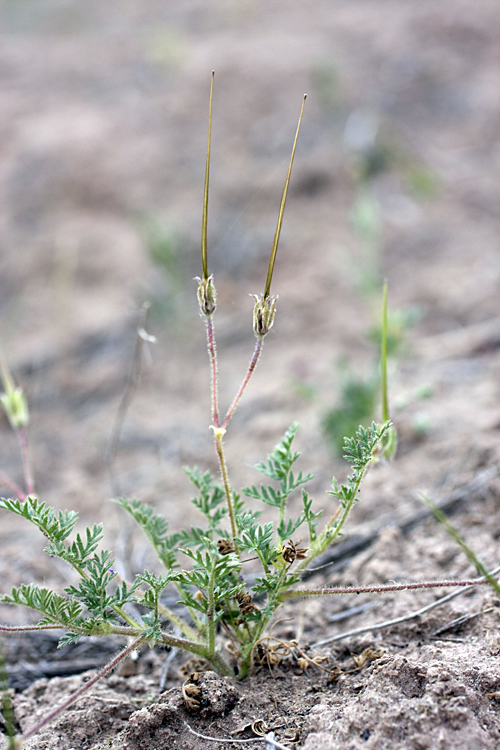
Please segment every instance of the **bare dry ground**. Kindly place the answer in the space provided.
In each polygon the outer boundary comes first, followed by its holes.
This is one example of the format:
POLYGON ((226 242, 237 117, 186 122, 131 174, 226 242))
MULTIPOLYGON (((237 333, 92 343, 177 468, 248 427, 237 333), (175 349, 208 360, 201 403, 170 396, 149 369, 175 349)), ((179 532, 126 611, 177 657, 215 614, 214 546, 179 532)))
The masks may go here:
MULTIPOLYGON (((199 242, 210 71, 216 69, 209 231, 210 258, 219 292, 217 323, 222 398, 230 402, 253 349, 250 294, 262 291, 288 157, 303 93, 308 96, 274 282, 279 311, 257 372, 227 436, 228 458, 235 486, 254 478, 253 468, 296 419, 302 468, 315 472, 312 491, 320 507, 327 507, 331 474, 345 474, 321 430, 322 416, 340 397, 338 358, 347 356, 357 372, 368 372, 373 354, 366 334, 378 316, 378 298, 361 291, 359 281, 374 267, 389 280, 391 308, 418 312, 390 384, 400 443, 395 463, 373 467, 348 530, 348 540, 362 540, 352 553, 316 574, 314 584, 350 585, 475 576, 474 569, 459 548, 432 519, 407 524, 422 508, 419 490, 448 503, 456 526, 490 569, 497 565, 500 519, 498 476, 500 273, 500 7, 497 2, 369 0, 304 2, 123 0, 33 0, 29 3, 5 2, 0 9, 0 338, 12 368, 30 398, 32 455, 38 496, 56 507, 78 509, 83 523, 106 521, 107 540, 133 573, 147 562, 147 553, 109 498, 118 491, 152 503, 176 527, 185 522, 190 488, 181 466, 194 463, 216 470, 209 429, 210 402, 203 326, 197 314, 193 277, 199 273, 199 242), (123 429, 112 487, 103 457, 131 363, 138 309, 146 298, 153 304, 149 327, 159 341, 150 351, 123 429), (368 256, 350 223, 364 166, 379 209, 381 235, 368 256)), ((189 715, 182 703, 176 660, 159 696, 164 653, 146 653, 126 672, 112 675, 25 746, 36 750, 237 747, 226 740, 257 738, 245 747, 263 748, 251 725, 261 719, 283 745, 311 750, 498 748, 500 741, 500 608, 495 594, 483 586, 403 623, 381 630, 376 624, 420 610, 447 592, 443 590, 308 601, 286 610, 274 634, 308 646, 359 627, 370 630, 312 649, 339 667, 337 680, 288 660, 237 685, 209 673, 202 676, 203 711, 189 715)), ((6 638, 18 726, 23 732, 92 674, 85 670, 109 659, 111 645, 88 644, 56 655, 54 638, 6 638), (27 687, 26 672, 39 679, 27 687)), ((54 567, 33 530, 4 514, 0 521, 0 589, 33 581, 67 585, 67 571, 54 567)), ((0 471, 23 482, 15 441, 5 419, 0 424, 0 471)), ((0 618, 14 625, 27 622, 30 614, 3 607, 0 618)))

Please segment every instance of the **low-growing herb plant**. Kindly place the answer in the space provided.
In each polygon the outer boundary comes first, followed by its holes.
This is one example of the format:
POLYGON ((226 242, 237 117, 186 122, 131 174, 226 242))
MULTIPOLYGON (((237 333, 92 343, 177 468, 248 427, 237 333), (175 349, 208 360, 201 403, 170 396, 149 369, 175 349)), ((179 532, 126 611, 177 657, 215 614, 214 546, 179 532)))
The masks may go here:
MULTIPOLYGON (((302 106, 281 202, 263 294, 254 298, 253 325, 256 343, 247 371, 231 405, 224 416, 219 404, 214 319, 217 305, 215 283, 208 266, 207 233, 213 81, 212 77, 202 224, 202 276, 196 281, 200 312, 206 324, 212 403, 212 429, 220 470, 220 480, 196 467, 186 471, 197 492, 193 502, 205 519, 205 525, 171 532, 166 519, 138 500, 123 497, 114 501, 141 527, 163 566, 161 572, 143 571, 132 581, 121 580, 114 568, 114 553, 99 547, 104 534, 101 523, 76 532, 77 513, 52 509, 36 496, 26 451, 27 404, 22 390, 16 386, 4 363, 2 372, 5 394, 0 398, 12 426, 19 436, 25 464, 26 487, 24 491, 1 474, 0 481, 11 489, 13 497, 0 499, 0 508, 34 524, 47 539, 46 553, 72 567, 77 580, 61 593, 29 582, 1 596, 0 602, 28 607, 42 615, 38 625, 27 628, 2 626, 0 630, 62 629, 61 645, 77 641, 84 636, 129 636, 128 646, 57 711, 68 706, 137 647, 145 644, 176 648, 205 661, 221 675, 247 677, 260 644, 264 642, 278 607, 289 598, 334 592, 298 589, 303 571, 332 544, 336 542, 359 495, 360 486, 371 462, 383 451, 389 452, 394 440, 385 396, 383 423, 359 428, 354 436, 345 439, 345 455, 353 469, 344 484, 334 479, 330 494, 334 505, 328 518, 321 519, 305 486, 313 476, 297 468, 299 455, 292 445, 298 424, 293 423, 265 461, 256 467, 265 479, 236 493, 232 485, 223 445, 230 421, 260 358, 265 337, 273 325, 277 301, 270 291, 291 173, 305 100, 302 106), (275 514, 274 522, 260 522, 261 507, 270 506, 275 514), (289 500, 295 494, 301 494, 301 512, 291 512, 289 500), (173 591, 181 608, 168 606, 168 590, 173 591), (252 558, 260 569, 255 576, 244 564, 252 558), (223 650, 221 634, 229 645, 223 650)), ((40 728, 38 724, 25 738, 40 728)))
MULTIPOLYGON (((73 642, 86 635, 120 635, 182 649, 209 662, 220 674, 248 676, 253 650, 279 607, 311 562, 337 539, 357 498, 365 472, 389 430, 389 422, 359 428, 356 436, 345 440, 346 456, 352 463, 352 474, 344 485, 334 479, 331 494, 336 502, 330 519, 319 530, 319 516, 304 486, 313 476, 295 468, 299 455, 292 446, 297 426, 294 422, 265 462, 256 466, 266 479, 264 483, 245 487, 237 494, 231 485, 224 450, 224 438, 234 411, 259 360, 265 337, 273 325, 277 302, 270 290, 292 167, 304 106, 303 102, 282 198, 264 291, 255 298, 253 321, 256 344, 245 378, 223 419, 219 407, 214 320, 217 293, 207 260, 207 228, 211 118, 213 83, 212 79, 202 231, 202 272, 197 291, 200 310, 206 322, 213 406, 212 427, 222 482, 195 467, 186 471, 197 492, 192 504, 205 516, 205 525, 170 533, 166 519, 135 499, 122 497, 114 501, 140 525, 165 569, 160 573, 144 571, 131 582, 120 580, 114 569, 114 553, 99 548, 103 533, 102 523, 73 534, 78 518, 74 511, 55 511, 31 492, 0 500, 0 508, 15 514, 37 526, 47 539, 46 553, 71 565, 79 581, 65 588, 63 595, 34 584, 23 585, 0 597, 1 602, 26 606, 42 614, 39 626, 64 629, 60 644, 73 642), (167 608, 161 598, 167 587, 174 587, 185 610, 185 618, 167 608), (300 488, 303 510, 295 515, 288 511, 288 499, 300 488), (259 523, 259 504, 271 506, 276 512, 275 522, 259 523), (251 557, 260 562, 258 577, 247 578, 243 565, 251 557), (228 656, 223 654, 216 635, 221 629, 232 644, 228 656), (140 605, 142 616, 131 615, 127 604, 140 605), (171 635, 172 626, 180 631, 180 637, 171 635)), ((27 408, 18 406, 23 394, 4 376, 6 391, 2 401, 14 427, 25 429, 27 408)))
MULTIPOLYGON (((214 280, 208 269, 207 233, 213 79, 212 73, 207 154, 202 223, 202 275, 196 282, 200 312, 206 323, 212 402, 212 429, 220 470, 220 480, 196 467, 186 471, 197 492, 192 502, 205 518, 204 526, 170 532, 166 519, 135 499, 122 497, 114 501, 140 526, 163 565, 161 573, 144 570, 131 581, 121 580, 114 568, 114 553, 100 548, 104 530, 101 523, 75 533, 78 516, 74 511, 58 511, 46 505, 35 493, 27 443, 28 407, 24 393, 15 383, 0 352, 0 372, 4 390, 0 401, 19 440, 24 469, 25 489, 21 488, 0 472, 0 483, 9 488, 13 497, 0 499, 0 509, 11 512, 36 526, 47 539, 46 553, 65 562, 74 570, 76 583, 67 586, 62 593, 34 584, 25 584, 0 597, 0 602, 27 607, 41 614, 38 624, 22 627, 0 626, 0 631, 62 629, 61 646, 91 635, 128 637, 128 644, 102 669, 21 738, 15 736, 13 715, 0 655, 0 687, 9 748, 18 748, 144 643, 182 650, 196 659, 202 659, 221 675, 246 678, 255 662, 272 664, 278 653, 296 652, 305 666, 311 660, 295 642, 285 643, 271 635, 272 620, 283 601, 298 597, 470 585, 490 583, 498 594, 498 581, 484 568, 442 514, 428 501, 430 507, 475 564, 482 578, 469 581, 431 581, 363 587, 304 589, 299 586, 303 572, 338 538, 359 495, 360 486, 371 463, 381 455, 391 459, 396 448, 396 433, 390 421, 387 376, 388 341, 387 288, 384 284, 381 332, 382 423, 358 428, 354 437, 344 438, 345 455, 353 470, 343 485, 334 478, 330 492, 335 507, 323 523, 305 486, 313 476, 296 468, 299 455, 292 445, 298 425, 294 422, 267 458, 256 467, 266 480, 236 492, 231 483, 223 444, 229 423, 261 356, 264 339, 274 323, 276 300, 270 291, 289 184, 304 105, 301 110, 281 202, 264 291, 254 299, 253 328, 257 342, 246 373, 225 417, 219 407, 214 319, 217 304, 214 280), (261 505, 274 509, 275 521, 260 523, 261 505), (303 507, 299 513, 290 511, 290 498, 300 492, 303 507), (255 576, 244 564, 256 560, 259 570, 255 576), (169 607, 168 591, 174 590, 178 606, 169 607), (227 641, 223 650, 221 633, 227 641)), ((187 708, 199 709, 198 688, 187 680, 182 689, 187 708)), ((321 658, 312 660, 320 669, 321 658)))

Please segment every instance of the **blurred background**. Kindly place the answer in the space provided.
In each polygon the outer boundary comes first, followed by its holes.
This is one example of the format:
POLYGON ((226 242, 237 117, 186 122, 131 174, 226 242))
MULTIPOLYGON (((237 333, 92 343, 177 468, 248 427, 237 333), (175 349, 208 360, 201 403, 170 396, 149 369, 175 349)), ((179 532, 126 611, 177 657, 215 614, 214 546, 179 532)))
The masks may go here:
MULTIPOLYGON (((200 238, 210 76, 215 69, 209 224, 209 263, 219 294, 217 321, 222 406, 231 402, 253 351, 251 294, 262 293, 285 175, 303 95, 309 94, 297 150, 273 285, 279 299, 275 327, 266 340, 263 357, 226 438, 235 483, 254 478, 251 467, 268 452, 295 418, 302 424, 297 445, 308 454, 304 466, 316 472, 316 491, 327 489, 339 453, 339 438, 360 422, 378 418, 378 349, 382 280, 388 278, 394 405, 400 409, 401 451, 414 457, 396 471, 396 484, 420 476, 429 438, 460 460, 459 441, 473 429, 497 429, 498 389, 484 360, 444 361, 470 351, 470 330, 492 352, 498 339, 500 256, 500 6, 497 0, 419 0, 316 0, 312 3, 277 0, 106 0, 3 0, 0 9, 0 342, 17 382, 24 386, 31 406, 31 451, 38 493, 53 505, 80 509, 84 520, 116 517, 107 500, 116 490, 155 503, 176 524, 183 519, 190 488, 180 466, 195 463, 216 469, 210 435, 210 401, 204 327, 198 313, 193 277, 200 274, 200 238), (123 424, 111 484, 104 457, 133 360, 139 309, 145 300, 152 303, 147 328, 158 342, 145 348, 140 380, 123 424)), ((24 481, 16 442, 4 417, 0 423, 0 469, 16 482, 24 481)), ((441 486, 446 472, 438 469, 434 481, 441 486)), ((29 548, 19 565, 32 566, 29 548)))

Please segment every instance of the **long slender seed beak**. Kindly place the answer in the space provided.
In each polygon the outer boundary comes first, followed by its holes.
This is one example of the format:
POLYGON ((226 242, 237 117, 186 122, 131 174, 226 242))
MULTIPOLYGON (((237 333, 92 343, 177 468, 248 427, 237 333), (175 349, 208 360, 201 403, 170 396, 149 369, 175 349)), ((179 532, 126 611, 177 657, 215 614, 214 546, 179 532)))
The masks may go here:
POLYGON ((269 263, 268 270, 263 296, 264 301, 269 296, 277 251, 278 247, 282 224, 288 190, 294 158, 300 127, 304 109, 305 101, 308 95, 304 95, 296 132, 288 171, 282 196, 274 239, 269 263))
POLYGON ((206 281, 209 276, 208 272, 207 253, 207 231, 208 209, 209 185, 210 158, 211 144, 212 111, 213 91, 215 70, 212 72, 209 107, 208 141, 207 146, 206 167, 204 189, 202 227, 202 266, 203 280, 206 281))

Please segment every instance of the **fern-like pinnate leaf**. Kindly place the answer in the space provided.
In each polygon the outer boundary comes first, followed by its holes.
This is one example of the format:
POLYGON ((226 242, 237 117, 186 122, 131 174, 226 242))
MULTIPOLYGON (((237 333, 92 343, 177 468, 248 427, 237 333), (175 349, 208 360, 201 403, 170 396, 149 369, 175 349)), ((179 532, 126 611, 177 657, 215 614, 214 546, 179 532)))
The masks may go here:
POLYGON ((295 434, 298 428, 298 423, 293 423, 290 428, 286 431, 281 442, 277 444, 273 450, 269 455, 266 463, 262 462, 256 465, 256 469, 270 478, 279 481, 286 477, 292 466, 298 458, 300 453, 292 451, 292 445, 295 434))
POLYGON ((57 511, 35 497, 30 496, 23 502, 16 499, 12 499, 0 498, 0 509, 6 509, 24 518, 33 524, 52 542, 62 542, 70 535, 74 528, 78 518, 78 513, 71 511, 57 511))
POLYGON ((37 586, 33 584, 24 584, 19 587, 12 589, 10 594, 0 595, 0 602, 8 604, 15 604, 27 607, 44 615, 44 620, 39 624, 52 624, 60 626, 70 627, 78 621, 83 609, 82 605, 77 601, 69 597, 62 596, 47 588, 37 586))
POLYGON ((48 554, 54 557, 58 557, 64 560, 74 567, 78 567, 82 570, 86 567, 90 556, 94 553, 103 537, 103 528, 102 524, 98 524, 90 528, 86 528, 85 533, 85 539, 78 533, 74 542, 67 546, 62 540, 57 539, 49 543, 45 549, 48 554))
POLYGON ((90 613, 95 617, 103 619, 116 619, 116 615, 111 613, 111 609, 121 607, 132 599, 133 594, 141 582, 138 580, 130 587, 123 581, 112 594, 108 590, 108 586, 116 577, 116 573, 113 569, 114 559, 112 553, 107 550, 103 550, 87 561, 86 570, 86 576, 81 578, 77 586, 72 585, 64 589, 68 595, 82 602, 90 613))
POLYGON ((302 497, 304 509, 304 518, 308 526, 309 532, 309 543, 313 543, 317 536, 316 531, 318 523, 318 518, 322 515, 323 511, 316 512, 312 511, 312 504, 313 500, 304 489, 302 492, 302 497))
POLYGON ((272 521, 261 526, 252 513, 239 514, 236 519, 237 525, 240 532, 237 541, 240 548, 257 554, 265 567, 277 554, 273 540, 274 536, 274 530, 272 521))
POLYGON ((123 497, 114 500, 114 502, 127 512, 136 522, 140 526, 152 545, 159 558, 168 570, 178 567, 177 558, 177 547, 179 540, 179 534, 168 534, 168 522, 163 516, 156 514, 151 507, 136 500, 123 497))
MULTIPOLYGON (((214 543, 207 539, 205 553, 198 549, 181 549, 192 560, 193 566, 191 571, 179 571, 173 574, 184 590, 183 601, 186 606, 205 613, 208 601, 212 601, 214 606, 235 595, 241 589, 241 583, 237 576, 241 569, 241 563, 236 554, 220 555, 214 543), (196 587, 202 595, 201 602, 185 587, 196 587)), ((214 611, 211 616, 218 620, 219 615, 214 611)))
POLYGON ((211 539, 213 531, 217 532, 218 536, 226 536, 222 529, 214 529, 208 532, 207 530, 199 527, 190 527, 190 529, 181 530, 178 535, 179 540, 179 544, 181 544, 183 549, 190 547, 205 547, 208 539, 211 539))
POLYGON ((205 516, 208 522, 208 532, 214 531, 228 512, 225 503, 225 493, 223 487, 215 481, 212 475, 209 471, 202 473, 197 466, 192 468, 188 467, 184 467, 185 472, 200 494, 191 501, 205 516))
MULTIPOLYGON (((293 574, 283 576, 281 572, 269 574, 262 578, 259 577, 255 579, 255 583, 252 587, 252 590, 256 592, 256 594, 266 594, 271 600, 276 597, 280 590, 286 590, 300 581, 300 576, 293 574)), ((275 604, 270 606, 275 608, 275 604)))
POLYGON ((281 442, 277 444, 268 457, 267 462, 262 462, 256 465, 256 469, 268 477, 279 483, 279 487, 261 485, 259 489, 254 485, 243 489, 242 493, 248 497, 259 500, 266 504, 283 510, 287 499, 297 487, 313 479, 313 474, 305 474, 301 471, 296 475, 291 469, 301 454, 292 450, 292 443, 299 424, 294 423, 286 432, 281 442))
POLYGON ((363 476, 369 464, 373 461, 375 453, 379 444, 384 438, 392 424, 388 421, 381 425, 377 425, 374 421, 370 428, 359 427, 354 438, 344 438, 344 458, 350 462, 353 470, 352 474, 347 479, 347 483, 339 485, 335 477, 332 482, 332 490, 328 493, 338 499, 343 507, 347 507, 358 499, 358 494, 363 476))
POLYGON ((161 593, 172 580, 172 575, 169 571, 164 577, 155 573, 145 570, 143 573, 137 576, 137 580, 139 583, 143 583, 147 585, 156 592, 161 593))
POLYGON ((294 519, 290 518, 287 522, 283 521, 279 522, 277 530, 279 538, 282 539, 291 538, 297 530, 301 527, 305 520, 305 516, 301 514, 298 518, 294 519))

